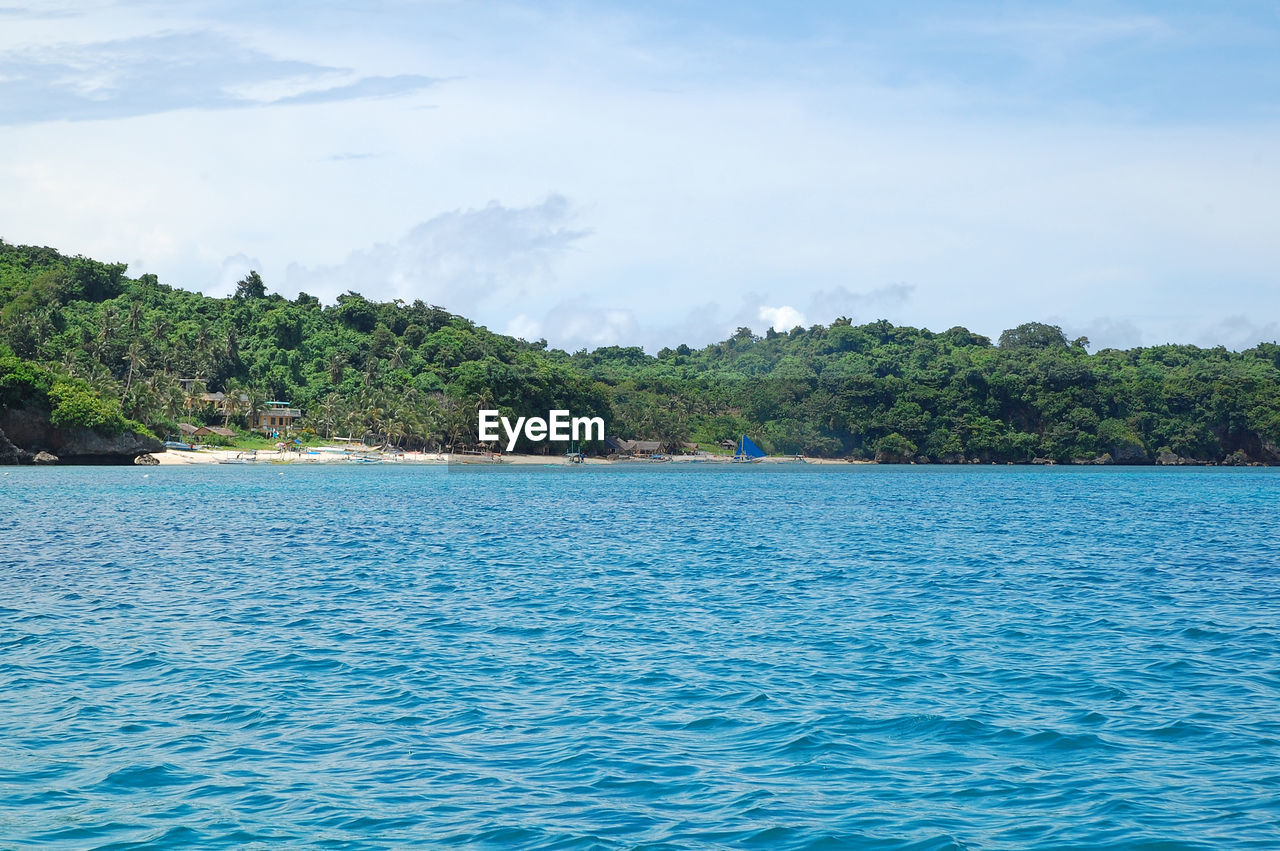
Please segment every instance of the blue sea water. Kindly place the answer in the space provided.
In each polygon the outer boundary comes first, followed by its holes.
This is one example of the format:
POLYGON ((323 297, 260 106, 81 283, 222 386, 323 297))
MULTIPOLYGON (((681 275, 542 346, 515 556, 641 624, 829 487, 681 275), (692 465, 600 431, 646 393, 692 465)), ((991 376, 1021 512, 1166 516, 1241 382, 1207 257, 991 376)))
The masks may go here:
POLYGON ((871 467, 666 467, 446 470, 388 466, 10 469, 0 481, 0 847, 382 848, 464 846, 563 848, 1280 848, 1280 470, 871 467))

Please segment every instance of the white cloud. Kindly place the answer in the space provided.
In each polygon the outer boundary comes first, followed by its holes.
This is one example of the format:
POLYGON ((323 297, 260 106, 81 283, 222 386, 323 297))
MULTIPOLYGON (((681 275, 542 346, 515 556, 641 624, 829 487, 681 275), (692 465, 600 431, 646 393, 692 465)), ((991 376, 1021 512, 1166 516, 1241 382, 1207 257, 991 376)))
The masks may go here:
POLYGON ((419 299, 474 318, 478 313, 492 315, 495 309, 504 311, 554 286, 556 261, 588 232, 570 227, 573 216, 567 199, 554 195, 539 204, 515 209, 493 201, 483 208, 450 211, 414 227, 395 242, 355 251, 338 265, 319 267, 290 266, 287 275, 288 286, 330 300, 347 290, 410 301, 419 299))
POLYGON ((235 293, 237 283, 247 276, 249 272, 258 270, 262 268, 261 261, 241 253, 226 258, 223 262, 216 278, 216 283, 205 291, 206 296, 225 297, 235 293))
POLYGON ((542 327, 540 322, 527 314, 521 313, 510 319, 500 333, 528 341, 535 341, 542 338, 542 327))
MULTIPOLYGON (((1056 101, 1030 113, 992 110, 1011 89, 948 78, 945 51, 933 59, 926 77, 866 73, 844 42, 798 44, 763 33, 730 42, 715 38, 716 20, 677 34, 647 13, 504 5, 386 3, 375 16, 341 4, 307 4, 314 14, 265 4, 100 4, 60 21, 7 18, 0 45, 15 81, 39 84, 14 93, 18 118, 103 116, 101 120, 0 125, 0 236, 110 260, 129 259, 173 285, 222 293, 253 263, 272 290, 303 289, 328 299, 352 287, 373 298, 423 298, 492 326, 546 337, 552 345, 704 345, 741 326, 790 325, 790 318, 760 317, 760 305, 795 311, 807 323, 881 318, 940 330, 959 324, 991 336, 1025 321, 1050 319, 1105 344, 1238 338, 1230 315, 1280 316, 1280 168, 1273 154, 1276 123, 1202 118, 1177 124, 1132 121, 1096 110, 1068 122, 1056 101), (435 79, 449 80, 422 96, 380 97, 435 79), (307 92, 315 103, 240 108, 307 92), (179 73, 184 44, 191 48, 194 76, 179 73), (71 59, 86 66, 62 79, 52 72, 71 59), (220 33, 186 42, 173 33, 220 33), (221 45, 228 67, 214 68, 221 45)), ((1147 19, 1056 19, 1051 15, 1019 24, 1018 45, 1053 38, 1079 49, 1121 51, 1166 39, 1147 19)), ((953 30, 960 49, 979 52, 1006 33, 953 30)), ((912 59, 912 43, 883 44, 877 59, 912 59)))
POLYGON ((772 329, 778 331, 786 332, 797 326, 805 326, 805 316, 791 306, 785 305, 774 307, 761 305, 758 310, 758 319, 766 323, 765 329, 772 329))

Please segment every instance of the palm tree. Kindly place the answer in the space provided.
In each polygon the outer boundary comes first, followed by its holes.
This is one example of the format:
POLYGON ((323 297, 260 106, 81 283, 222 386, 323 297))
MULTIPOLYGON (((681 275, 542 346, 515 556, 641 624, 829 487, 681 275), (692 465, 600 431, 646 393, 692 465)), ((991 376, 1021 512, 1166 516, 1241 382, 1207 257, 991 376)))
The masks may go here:
POLYGON ((403 366, 409 352, 408 347, 401 341, 393 350, 389 359, 389 364, 392 369, 397 369, 403 366))
POLYGON ((332 430, 338 418, 338 406, 335 394, 328 394, 317 407, 314 414, 318 424, 323 426, 325 438, 329 439, 332 435, 332 430))
POLYGON ((252 428, 264 410, 266 401, 264 392, 258 387, 251 386, 245 388, 243 404, 249 426, 252 428))
POLYGON ((152 378, 151 382, 153 391, 156 395, 166 418, 170 420, 176 420, 181 412, 188 398, 187 394, 183 392, 181 385, 168 373, 156 373, 152 378))
POLYGON ((228 427, 232 416, 240 412, 242 406, 241 399, 242 387, 236 379, 229 379, 226 383, 224 390, 223 410, 224 416, 224 427, 228 427))
POLYGON ((197 372, 209 372, 212 368, 214 359, 213 352, 213 341, 210 327, 206 321, 200 320, 196 328, 192 343, 195 364, 197 372))
POLYGON ((128 394, 132 386, 135 374, 139 368, 145 364, 141 343, 136 339, 130 343, 124 359, 128 362, 129 366, 124 393, 128 394))
POLYGON ((331 381, 335 387, 341 383, 343 377, 346 364, 346 358, 341 352, 335 351, 330 354, 326 367, 331 381))
POLYGON ((192 381, 187 390, 185 396, 184 406, 189 415, 193 408, 198 404, 203 403, 203 397, 207 392, 207 385, 201 376, 197 374, 197 377, 192 381))

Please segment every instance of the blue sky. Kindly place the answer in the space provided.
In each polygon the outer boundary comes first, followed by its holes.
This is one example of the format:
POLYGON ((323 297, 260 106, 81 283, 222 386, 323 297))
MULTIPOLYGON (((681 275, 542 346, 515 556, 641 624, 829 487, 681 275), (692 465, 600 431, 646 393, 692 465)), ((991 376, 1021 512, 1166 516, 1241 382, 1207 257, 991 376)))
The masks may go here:
POLYGON ((333 297, 349 288, 380 298, 424 298, 500 330, 562 346, 706 344, 737 327, 825 323, 840 315, 943 329, 959 324, 990 335, 1027 320, 1053 321, 1103 347, 1180 342, 1241 347, 1280 335, 1280 3, 993 3, 473 3, 415 0, 256 3, 87 0, 0 0, 0 118, 0 237, 123 262, 175 285, 221 295, 251 267, 276 291, 333 297))

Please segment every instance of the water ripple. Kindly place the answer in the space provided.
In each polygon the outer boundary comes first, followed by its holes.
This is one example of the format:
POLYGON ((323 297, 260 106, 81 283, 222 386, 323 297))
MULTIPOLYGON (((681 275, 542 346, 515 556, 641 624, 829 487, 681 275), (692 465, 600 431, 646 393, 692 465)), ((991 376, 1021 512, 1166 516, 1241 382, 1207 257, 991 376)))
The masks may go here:
POLYGON ((14 470, 0 493, 0 563, 0 843, 7 847, 403 847, 407 846, 871 848, 875 849, 1280 847, 1280 544, 1273 530, 1280 483, 1276 470, 834 468, 802 469, 344 469, 162 468, 14 470))

